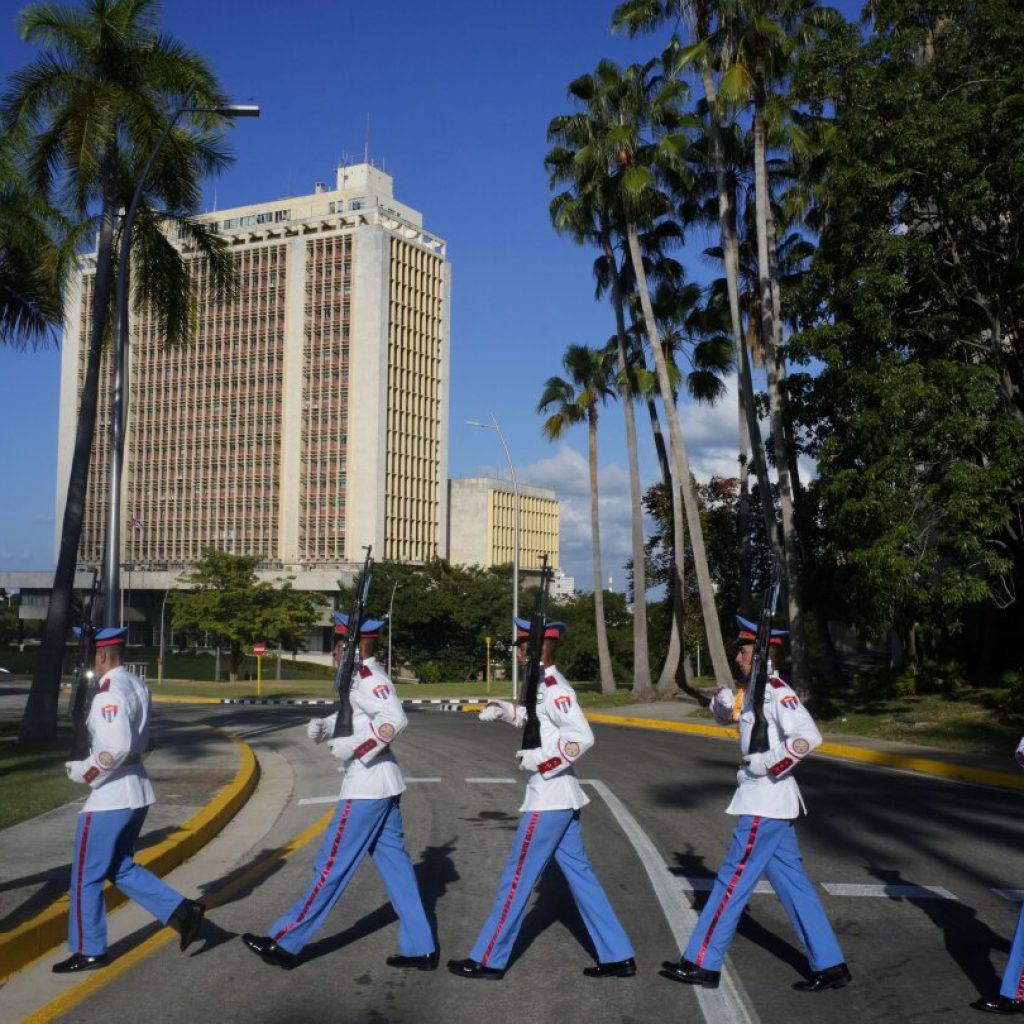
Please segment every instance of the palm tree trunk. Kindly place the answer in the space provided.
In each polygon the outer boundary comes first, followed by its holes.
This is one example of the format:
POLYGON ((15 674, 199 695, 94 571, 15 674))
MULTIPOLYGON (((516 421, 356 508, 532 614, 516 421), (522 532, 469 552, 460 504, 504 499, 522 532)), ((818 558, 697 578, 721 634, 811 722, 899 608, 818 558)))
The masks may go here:
POLYGON ((595 622, 601 689, 602 693, 608 694, 616 692, 608 644, 603 595, 603 584, 600 551, 599 506, 597 463, 597 419, 596 410, 592 408, 588 414, 588 429, 589 469, 591 500, 592 550, 594 580, 595 622))
MULTIPOLYGON (((668 420, 675 482, 682 494, 709 649, 716 681, 721 686, 727 686, 732 679, 723 641, 708 564, 695 488, 690 474, 687 455, 673 396, 673 392, 649 293, 636 227, 632 220, 626 220, 627 241, 639 292, 647 332, 656 365, 660 391, 668 420)), ((673 490, 673 501, 678 501, 678 494, 673 490)))
POLYGON ((113 242, 115 205, 108 191, 104 201, 98 246, 89 347, 79 409, 74 449, 68 484, 56 570, 36 667, 18 734, 18 742, 33 742, 52 739, 56 736, 60 685, 83 519, 97 411, 101 356, 113 282, 113 242))
POLYGON ((622 288, 614 249, 607 231, 602 231, 602 243, 611 274, 612 303, 614 308, 619 369, 624 381, 622 392, 630 481, 631 515, 631 542, 634 594, 633 623, 633 696, 646 700, 651 694, 651 680, 648 643, 646 560, 643 525, 642 495, 640 479, 633 390, 625 383, 630 367, 627 346, 622 288))
POLYGON ((786 589, 790 632, 791 682, 796 689, 807 689, 806 653, 803 636, 803 620, 802 607, 798 597, 799 577, 799 561, 796 541, 792 490, 785 441, 776 344, 779 328, 777 321, 771 262, 769 256, 768 233, 769 202, 766 154, 766 103, 763 65, 759 63, 755 69, 755 101, 754 124, 755 215, 757 240, 759 289, 761 309, 761 332, 768 383, 769 406, 781 511, 786 589))

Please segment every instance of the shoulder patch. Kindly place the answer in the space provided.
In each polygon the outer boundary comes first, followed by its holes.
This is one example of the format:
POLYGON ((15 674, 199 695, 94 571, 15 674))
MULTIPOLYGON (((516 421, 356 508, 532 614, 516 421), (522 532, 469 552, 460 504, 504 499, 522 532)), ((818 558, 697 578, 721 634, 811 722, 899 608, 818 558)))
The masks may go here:
POLYGON ((546 686, 551 687, 557 685, 558 681, 557 677, 553 675, 546 675, 544 680, 546 686))
POLYGON ((359 671, 360 678, 367 678, 372 677, 373 673, 371 669, 365 665, 361 665, 359 671))
POLYGON ((769 680, 770 684, 773 688, 780 689, 786 688, 786 683, 778 677, 773 676, 769 680))

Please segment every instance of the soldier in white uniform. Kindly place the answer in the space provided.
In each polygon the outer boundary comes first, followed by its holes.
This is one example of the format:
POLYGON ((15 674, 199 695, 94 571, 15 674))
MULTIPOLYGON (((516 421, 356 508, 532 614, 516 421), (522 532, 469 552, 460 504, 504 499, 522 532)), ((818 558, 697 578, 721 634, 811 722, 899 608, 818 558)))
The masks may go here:
MULTIPOLYGON (((349 697, 353 713, 353 735, 332 739, 336 715, 310 719, 306 732, 315 743, 329 741, 331 751, 345 770, 337 809, 326 830, 307 891, 262 937, 248 932, 242 936, 247 947, 267 963, 291 969, 298 962, 300 951, 322 925, 366 854, 372 857, 399 920, 398 953, 385 959, 389 967, 435 970, 438 960, 433 934, 422 903, 410 858, 405 847, 398 797, 405 789, 404 777, 390 746, 407 725, 406 714, 387 674, 372 653, 383 622, 364 619, 358 634, 362 663, 353 676, 349 697)), ((336 621, 347 630, 347 616, 335 612, 336 621)))
POLYGON ((72 866, 68 942, 72 955, 51 968, 55 973, 70 973, 99 968, 109 963, 103 885, 108 880, 162 922, 178 930, 182 951, 198 936, 205 908, 201 903, 187 899, 133 859, 135 846, 150 805, 156 801, 141 755, 148 748, 151 698, 147 684, 121 665, 126 629, 104 628, 95 633, 95 669, 101 677, 87 717, 91 751, 86 759, 66 762, 67 777, 92 789, 78 817, 72 866))
MULTIPOLYGON (((769 677, 764 696, 764 711, 768 725, 769 749, 761 754, 748 752, 754 720, 751 686, 746 689, 739 718, 740 743, 743 762, 738 771, 738 788, 726 812, 738 818, 731 845, 697 925, 680 960, 663 962, 662 975, 678 981, 714 989, 719 986, 720 970, 743 909, 762 874, 766 876, 779 897, 807 953, 812 977, 793 986, 798 990, 815 992, 844 986, 853 980, 820 900, 804 868, 793 824, 804 804, 792 772, 821 741, 819 730, 794 691, 768 666, 769 677)), ((736 662, 745 680, 749 678, 757 626, 741 617, 736 662)), ((733 722, 734 694, 723 687, 713 697, 710 708, 720 724, 733 722)), ((777 648, 785 631, 772 632, 771 643, 777 648)))
MULTIPOLYGON (((597 953, 598 963, 582 970, 586 977, 627 977, 636 974, 634 951, 585 853, 578 811, 589 802, 575 774, 574 765, 595 741, 572 687, 554 665, 554 654, 565 625, 551 621, 545 627, 541 658, 544 674, 537 696, 537 714, 540 722, 541 748, 516 752, 519 769, 530 772, 518 830, 504 868, 495 902, 468 959, 448 961, 449 970, 460 977, 502 979, 523 919, 531 890, 552 857, 562 871, 597 953)), ((488 701, 480 715, 481 721, 503 721, 521 729, 526 723, 526 708, 503 701, 488 701)), ((516 618, 518 663, 525 665, 530 623, 516 618)))

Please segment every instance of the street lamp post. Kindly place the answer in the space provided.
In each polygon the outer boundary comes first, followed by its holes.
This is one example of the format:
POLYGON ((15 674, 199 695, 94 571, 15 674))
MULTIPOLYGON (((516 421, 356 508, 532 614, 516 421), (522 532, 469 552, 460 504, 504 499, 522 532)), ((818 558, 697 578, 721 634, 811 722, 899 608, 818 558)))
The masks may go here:
POLYGON ((388 642, 387 665, 387 673, 390 678, 392 670, 392 618, 394 597, 399 581, 395 581, 391 594, 389 605, 387 621, 388 625, 388 642))
POLYGON ((164 672, 165 651, 164 634, 164 628, 165 610, 168 596, 171 591, 169 587, 165 592, 161 607, 160 622, 159 647, 158 678, 158 684, 162 683, 164 672))
MULTIPOLYGON (((496 432, 507 459, 510 471, 514 494, 513 553, 513 617, 518 618, 519 574, 520 540, 520 498, 516 473, 510 452, 497 420, 492 411, 490 423, 467 420, 467 425, 488 429, 492 429, 496 432)), ((516 702, 518 694, 518 661, 513 654, 512 663, 512 701, 516 702)), ((512 640, 514 644, 517 634, 515 624, 512 626, 512 640)))
POLYGON ((193 83, 187 90, 181 103, 172 114, 144 166, 121 225, 121 241, 117 269, 115 296, 117 327, 112 364, 113 379, 109 434, 110 440, 110 489, 106 544, 104 625, 114 624, 120 603, 120 504, 123 463, 124 431, 127 411, 125 400, 128 315, 127 282, 131 234, 146 182, 160 152, 181 116, 186 113, 216 113, 231 117, 259 117, 260 109, 255 105, 229 105, 218 107, 194 107, 190 105, 196 87, 193 83))

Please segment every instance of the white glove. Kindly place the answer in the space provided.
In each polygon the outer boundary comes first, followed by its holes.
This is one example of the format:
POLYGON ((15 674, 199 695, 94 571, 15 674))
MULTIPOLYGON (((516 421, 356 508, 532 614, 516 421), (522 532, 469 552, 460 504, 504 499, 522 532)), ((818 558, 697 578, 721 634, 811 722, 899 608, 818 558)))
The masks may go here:
POLYGON ((518 750, 515 755, 518 761, 518 769, 524 771, 536 771, 543 757, 543 751, 539 748, 525 750, 518 750))
POLYGON ((745 766, 745 771, 750 775, 756 777, 765 777, 768 772, 766 762, 766 758, 764 753, 754 753, 744 756, 745 766))
POLYGON ((733 708, 735 700, 735 695, 733 691, 725 687, 720 687, 715 693, 712 698, 712 704, 724 710, 729 711, 733 708))
POLYGON ((332 755, 342 762, 342 766, 346 767, 351 763, 355 755, 355 741, 350 737, 344 737, 331 740, 330 747, 332 755))
POLYGON ((87 784, 84 775, 88 761, 69 761, 65 762, 66 769, 68 778, 73 782, 83 784, 87 784))
POLYGON ((332 730, 329 726, 328 722, 328 718, 318 718, 314 717, 309 719, 306 729, 307 735, 313 742, 318 744, 323 742, 328 739, 332 730))
POLYGON ((479 720, 484 722, 499 721, 497 720, 505 721, 510 723, 514 721, 515 715, 514 709, 510 703, 505 701, 488 701, 479 714, 479 720))
POLYGON ((1018 763, 1022 767, 1024 767, 1024 738, 1023 736, 1016 749, 1015 756, 1018 763))

